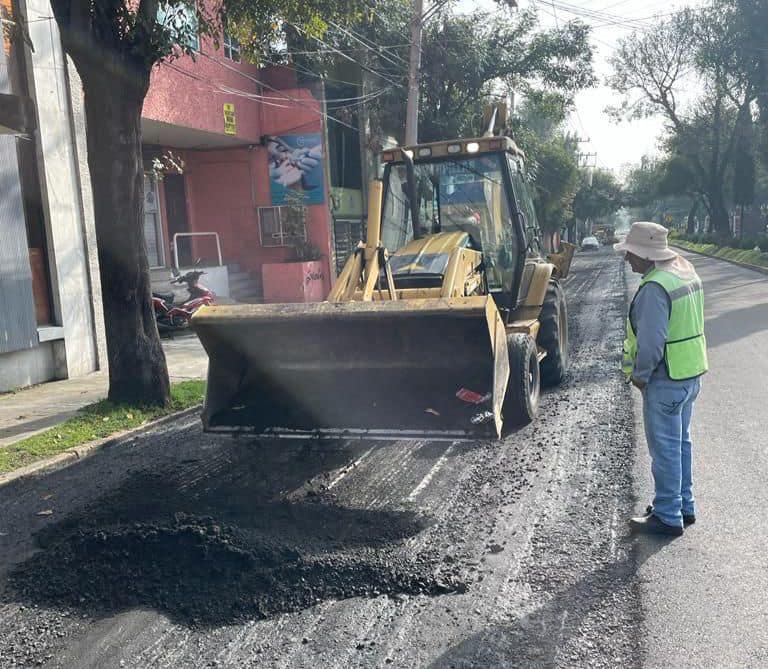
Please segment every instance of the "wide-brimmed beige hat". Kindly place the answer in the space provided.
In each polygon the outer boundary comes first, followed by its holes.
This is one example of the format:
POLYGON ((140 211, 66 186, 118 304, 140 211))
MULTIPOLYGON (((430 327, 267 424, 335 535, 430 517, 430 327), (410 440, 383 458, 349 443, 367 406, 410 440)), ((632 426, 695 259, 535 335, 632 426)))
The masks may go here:
POLYGON ((635 222, 631 226, 625 240, 614 245, 615 252, 622 253, 629 252, 643 259, 651 261, 659 261, 670 260, 680 255, 668 247, 668 230, 661 225, 651 222, 635 222))

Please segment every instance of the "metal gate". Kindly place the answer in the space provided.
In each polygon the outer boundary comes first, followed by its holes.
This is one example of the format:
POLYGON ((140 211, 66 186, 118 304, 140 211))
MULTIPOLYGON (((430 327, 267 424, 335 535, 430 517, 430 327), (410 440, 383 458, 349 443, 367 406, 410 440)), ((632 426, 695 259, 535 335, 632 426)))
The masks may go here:
POLYGON ((358 219, 334 219, 334 243, 336 272, 337 276, 342 270, 347 260, 360 241, 365 241, 366 233, 366 226, 364 222, 358 219))

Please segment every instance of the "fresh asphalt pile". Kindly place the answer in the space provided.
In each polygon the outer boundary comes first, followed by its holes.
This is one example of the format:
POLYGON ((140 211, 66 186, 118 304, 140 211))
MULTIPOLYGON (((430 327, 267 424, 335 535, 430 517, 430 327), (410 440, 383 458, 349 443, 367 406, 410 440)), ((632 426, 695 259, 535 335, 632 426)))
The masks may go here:
POLYGON ((304 609, 325 600, 405 594, 443 594, 467 590, 448 565, 439 565, 425 554, 412 561, 393 548, 404 538, 418 534, 429 522, 416 514, 344 508, 333 503, 333 497, 311 487, 303 491, 303 499, 269 499, 274 491, 264 488, 256 477, 249 476, 249 457, 240 451, 241 463, 230 461, 230 473, 214 483, 207 478, 192 480, 185 468, 135 475, 120 491, 61 524, 50 526, 36 538, 43 549, 10 574, 12 595, 41 607, 68 607, 94 617, 138 607, 152 607, 183 625, 214 626, 304 609))
POLYGON ((626 304, 621 261, 605 252, 579 258, 569 284, 572 369, 563 387, 544 393, 539 420, 501 442, 290 445, 270 446, 203 436, 196 424, 179 426, 101 455, 39 483, 18 486, 0 505, 0 529, 16 539, 0 548, 0 574, 6 585, 0 612, 0 666, 99 667, 385 667, 636 667, 642 660, 642 619, 635 575, 637 557, 626 533, 626 518, 636 504, 632 498, 633 424, 628 389, 617 374, 626 304), (40 506, 56 508, 54 517, 35 517, 40 506))

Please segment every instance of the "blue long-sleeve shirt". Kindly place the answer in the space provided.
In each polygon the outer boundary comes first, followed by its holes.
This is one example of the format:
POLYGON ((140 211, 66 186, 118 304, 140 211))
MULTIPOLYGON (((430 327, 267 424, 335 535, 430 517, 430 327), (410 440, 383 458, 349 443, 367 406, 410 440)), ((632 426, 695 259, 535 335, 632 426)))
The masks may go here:
POLYGON ((671 307, 670 299, 666 291, 658 283, 650 282, 640 288, 630 310, 630 320, 637 337, 637 353, 633 374, 634 379, 646 384, 657 378, 668 379, 664 357, 671 307))

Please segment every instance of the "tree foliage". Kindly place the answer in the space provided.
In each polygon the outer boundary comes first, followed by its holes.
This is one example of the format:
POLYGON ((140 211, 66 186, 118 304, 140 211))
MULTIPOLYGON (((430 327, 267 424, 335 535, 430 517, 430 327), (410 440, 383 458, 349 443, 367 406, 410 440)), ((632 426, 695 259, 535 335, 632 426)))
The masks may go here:
POLYGON ((746 122, 750 122, 750 107, 755 98, 754 82, 743 69, 740 47, 732 41, 734 25, 738 20, 731 6, 713 3, 696 11, 684 10, 659 23, 650 30, 622 41, 612 61, 614 70, 610 84, 625 97, 619 113, 634 117, 658 113, 666 118, 670 153, 684 159, 703 198, 716 232, 724 236, 730 232, 726 203, 727 177, 733 165, 737 140, 746 122), (695 81, 702 91, 691 104, 683 101, 686 90, 695 81))
MULTIPOLYGON (((541 29, 534 11, 511 12, 501 9, 494 12, 476 11, 468 15, 455 13, 450 2, 434 13, 425 24, 422 42, 419 137, 421 141, 481 135, 483 112, 486 103, 506 97, 513 90, 518 99, 547 95, 557 96, 569 103, 576 92, 595 83, 588 26, 573 21, 557 29, 541 29)), ((374 89, 384 93, 368 103, 375 115, 374 124, 388 133, 402 130, 405 117, 408 46, 403 37, 408 34, 412 4, 407 0, 378 0, 373 11, 364 13, 345 30, 332 29, 320 41, 299 32, 291 37, 291 50, 301 53, 308 50, 316 53, 298 55, 294 61, 304 71, 330 73, 352 60, 359 64, 374 89)))
POLYGON ((560 230, 573 215, 572 204, 579 186, 579 172, 574 152, 565 138, 558 137, 540 145, 533 170, 535 174, 534 183, 536 191, 535 201, 537 217, 542 230, 546 232, 555 232, 560 230))
POLYGON ((595 169, 591 174, 586 170, 581 170, 579 187, 574 197, 573 206, 573 213, 578 219, 585 220, 589 219, 594 221, 611 215, 618 211, 624 204, 624 193, 622 188, 612 171, 601 169, 595 169))
POLYGON ((537 96, 541 98, 545 92, 558 95, 569 103, 577 91, 595 84, 588 27, 580 22, 570 22, 557 29, 540 29, 535 11, 527 10, 513 15, 503 12, 488 13, 479 11, 463 16, 446 11, 437 16, 426 28, 423 48, 420 123, 420 136, 425 141, 482 134, 483 105, 494 98, 505 97, 512 91, 520 98, 537 96))

